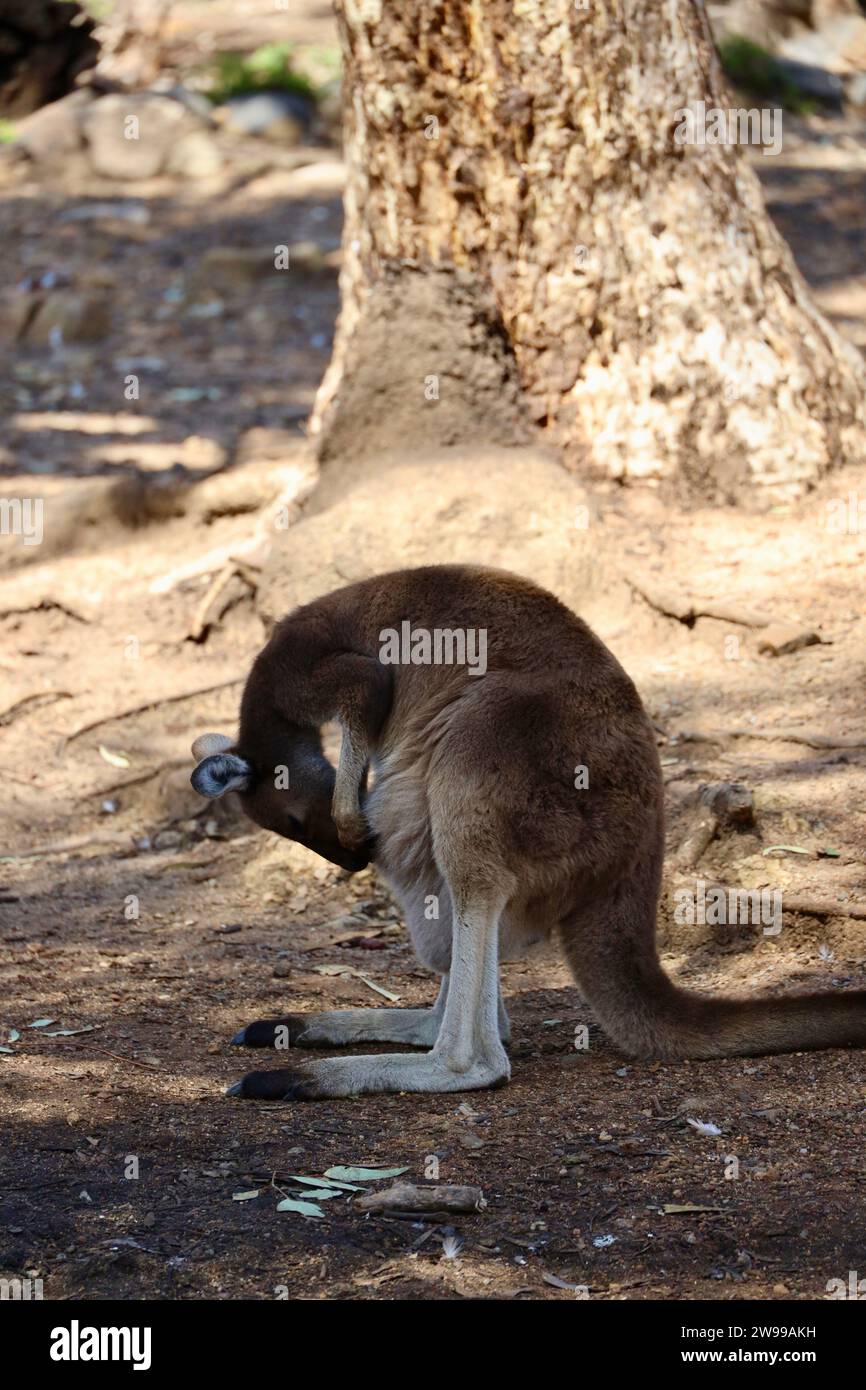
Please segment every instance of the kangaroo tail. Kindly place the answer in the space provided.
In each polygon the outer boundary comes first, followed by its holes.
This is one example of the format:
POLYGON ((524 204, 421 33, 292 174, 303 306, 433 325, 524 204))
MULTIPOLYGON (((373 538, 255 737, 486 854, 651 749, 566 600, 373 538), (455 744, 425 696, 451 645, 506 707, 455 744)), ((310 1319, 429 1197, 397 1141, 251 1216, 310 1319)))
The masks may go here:
POLYGON ((637 895, 616 894, 575 910, 562 925, 562 944, 571 969, 606 1034, 625 1052, 636 1057, 664 1060, 734 1056, 838 1047, 866 1047, 866 991, 746 998, 704 996, 676 987, 663 970, 656 954, 653 919, 647 920, 647 911, 655 912, 655 903, 637 902, 637 895))

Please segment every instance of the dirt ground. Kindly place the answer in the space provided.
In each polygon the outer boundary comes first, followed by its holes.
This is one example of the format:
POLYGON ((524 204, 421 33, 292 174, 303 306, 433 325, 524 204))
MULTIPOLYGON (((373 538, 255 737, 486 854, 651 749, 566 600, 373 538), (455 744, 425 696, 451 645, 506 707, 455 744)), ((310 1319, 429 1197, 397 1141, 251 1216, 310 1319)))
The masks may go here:
MULTIPOLYGON (((553 948, 502 968, 513 1029, 511 1086, 462 1096, 374 1096, 290 1106, 227 1100, 222 1090, 262 1059, 228 1042, 244 1023, 276 1013, 381 1003, 382 988, 408 1006, 433 1000, 436 982, 414 959, 402 921, 372 869, 352 878, 244 822, 232 806, 203 805, 188 786, 191 740, 204 730, 234 727, 241 680, 267 629, 256 573, 234 575, 203 641, 188 634, 220 562, 186 573, 188 561, 247 541, 258 513, 179 506, 159 522, 131 528, 99 507, 59 549, 0 567, 0 733, 4 842, 0 856, 0 1277, 41 1276, 46 1298, 553 1299, 813 1299, 866 1264, 864 1055, 838 1052, 672 1065, 628 1063, 599 1032, 553 948), (408 1169, 407 1178, 480 1185, 487 1205, 471 1216, 424 1219, 362 1215, 349 1194, 327 1202, 321 1219, 276 1209, 280 1199, 336 1164, 408 1169), (578 1026, 589 1025, 589 1048, 574 1047, 578 1026)), ((505 483, 482 498, 491 556, 508 544, 531 576, 537 546, 577 571, 596 558, 585 611, 634 677, 657 725, 668 796, 668 871, 659 929, 664 967, 692 989, 740 991, 864 987, 863 920, 847 913, 866 902, 866 735, 864 724, 866 473, 845 470, 795 506, 688 510, 649 492, 593 491, 588 531, 528 514, 519 533, 505 483), (821 911, 785 910, 781 933, 679 923, 672 894, 700 879, 821 900, 821 911), (755 794, 756 826, 718 834, 692 870, 675 865, 702 784, 741 780, 755 794), (684 622, 661 611, 669 593, 811 629, 821 640, 779 658, 759 653, 762 629, 723 616, 684 622)), ((272 430, 286 458, 308 458, 301 426, 327 361, 338 300, 340 153, 322 148, 235 166, 219 185, 87 185, 11 180, 2 190, 3 288, 48 269, 111 292, 114 323, 105 341, 53 349, 0 345, 0 404, 7 420, 2 488, 94 486, 133 464, 144 472, 239 463, 239 442, 272 430), (197 313, 190 283, 207 248, 268 246, 313 241, 325 259, 291 279, 228 287, 218 312, 197 313), (122 399, 128 360, 149 359, 140 402, 122 399), (63 215, 93 200, 115 207, 84 226, 63 215)), ((794 124, 780 160, 757 160, 772 210, 824 310, 866 346, 866 137, 861 124, 814 119, 794 124)), ((354 578, 358 555, 337 521, 342 494, 326 477, 278 552, 288 571, 333 510, 340 573, 354 578)), ((248 3, 212 9, 213 43, 220 23, 270 38, 271 5, 248 3)), ((298 42, 333 43, 327 5, 302 0, 287 22, 298 42)), ((383 519, 356 476, 351 515, 373 535, 383 519)), ((192 28, 200 6, 180 6, 192 28)))

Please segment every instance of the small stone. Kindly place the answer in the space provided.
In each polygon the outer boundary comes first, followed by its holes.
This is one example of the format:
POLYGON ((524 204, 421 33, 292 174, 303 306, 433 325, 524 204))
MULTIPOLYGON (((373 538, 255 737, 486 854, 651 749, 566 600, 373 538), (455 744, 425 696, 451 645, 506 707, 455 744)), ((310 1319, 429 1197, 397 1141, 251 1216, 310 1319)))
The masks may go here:
POLYGON ((162 851, 179 848, 183 843, 183 837, 181 833, 175 830, 169 829, 159 831, 154 837, 153 842, 154 849, 158 851, 162 851))
POLYGON ((378 915, 380 910, 383 906, 381 900, 375 899, 365 899, 357 903, 357 910, 367 916, 374 917, 378 915))
POLYGON ((71 342, 91 342, 101 340, 111 331, 111 315, 109 303, 104 296, 94 292, 59 289, 49 294, 32 318, 23 335, 25 341, 32 346, 57 348, 71 342))
POLYGON ((241 134, 253 135, 279 142, 282 146, 300 143, 309 129, 314 112, 313 103, 299 94, 286 91, 274 90, 239 95, 228 100, 214 111, 215 118, 228 129, 241 134))
POLYGON ((713 814, 720 822, 741 827, 754 825, 755 811, 753 792, 742 782, 720 782, 706 785, 700 789, 700 801, 711 809, 713 814))
POLYGON ((152 178, 162 171, 183 130, 188 129, 192 119, 182 104, 158 95, 110 94, 96 102, 84 113, 83 128, 92 167, 96 173, 108 179, 139 180, 152 178))
POLYGON ((33 160, 46 165, 52 165, 63 161, 83 147, 82 120, 84 111, 93 98, 87 90, 78 90, 61 99, 43 107, 15 123, 17 142, 33 160))
POLYGON ((272 971, 273 976, 279 978, 287 978, 291 976, 291 967, 288 961, 284 959, 281 959, 276 961, 272 971))

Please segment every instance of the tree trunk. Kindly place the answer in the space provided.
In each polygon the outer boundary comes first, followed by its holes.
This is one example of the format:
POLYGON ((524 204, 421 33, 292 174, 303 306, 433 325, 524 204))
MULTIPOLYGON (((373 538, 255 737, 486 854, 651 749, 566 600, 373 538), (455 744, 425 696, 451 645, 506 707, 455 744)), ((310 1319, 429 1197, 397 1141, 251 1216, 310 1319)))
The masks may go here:
POLYGON ((345 127, 348 174, 341 313, 332 361, 321 386, 311 426, 323 454, 520 436, 530 421, 581 471, 622 479, 672 480, 700 497, 735 499, 758 487, 771 497, 798 495, 832 465, 866 455, 863 362, 815 309, 790 254, 765 213, 756 176, 740 144, 678 143, 683 108, 730 106, 700 0, 426 0, 336 0, 345 65, 345 127))
POLYGON ((93 22, 76 3, 65 0, 0 0, 0 117, 15 118, 29 114, 45 104, 63 96, 71 90, 78 75, 97 61, 98 47, 92 36, 93 22))

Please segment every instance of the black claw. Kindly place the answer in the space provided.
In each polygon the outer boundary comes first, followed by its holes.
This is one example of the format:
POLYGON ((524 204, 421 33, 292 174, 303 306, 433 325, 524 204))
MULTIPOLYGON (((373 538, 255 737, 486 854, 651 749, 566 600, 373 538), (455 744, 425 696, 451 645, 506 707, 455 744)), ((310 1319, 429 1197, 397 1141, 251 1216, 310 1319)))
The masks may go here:
POLYGON ((247 1099, 296 1101, 316 1098, 315 1084, 301 1073, 287 1070, 250 1072, 227 1090, 226 1095, 239 1096, 247 1099))
POLYGON ((308 1021, 304 1016, 286 1016, 281 1018, 254 1021, 238 1032, 232 1039, 232 1044, 240 1046, 276 1048, 279 1052, 296 1045, 311 1046, 315 1044, 305 1042, 303 1037, 308 1021))

